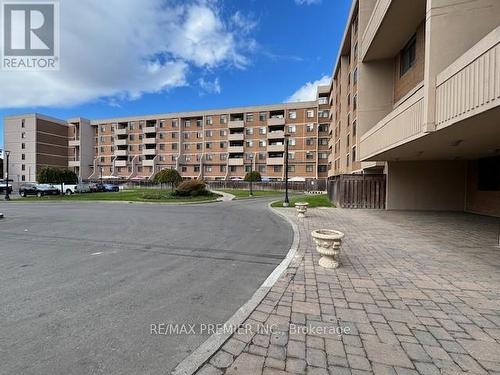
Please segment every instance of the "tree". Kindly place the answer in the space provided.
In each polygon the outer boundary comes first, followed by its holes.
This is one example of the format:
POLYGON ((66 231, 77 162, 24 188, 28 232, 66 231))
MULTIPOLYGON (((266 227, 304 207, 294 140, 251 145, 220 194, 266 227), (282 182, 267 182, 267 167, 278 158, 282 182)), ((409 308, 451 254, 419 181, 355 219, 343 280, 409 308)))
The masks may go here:
POLYGON ((246 174, 244 180, 245 181, 251 183, 249 184, 250 190, 250 196, 254 195, 253 194, 252 183, 254 182, 258 182, 262 181, 262 179, 261 174, 257 171, 252 171, 247 173, 246 174))
POLYGON ((75 172, 67 169, 63 169, 51 167, 45 167, 41 169, 38 175, 38 183, 59 184, 61 185, 61 193, 64 193, 63 184, 76 184, 78 181, 78 177, 75 172))
POLYGON ((178 185, 182 180, 182 178, 178 171, 174 169, 164 169, 160 171, 154 176, 154 182, 161 184, 161 185, 166 183, 171 185, 171 190, 174 191, 174 187, 178 185))

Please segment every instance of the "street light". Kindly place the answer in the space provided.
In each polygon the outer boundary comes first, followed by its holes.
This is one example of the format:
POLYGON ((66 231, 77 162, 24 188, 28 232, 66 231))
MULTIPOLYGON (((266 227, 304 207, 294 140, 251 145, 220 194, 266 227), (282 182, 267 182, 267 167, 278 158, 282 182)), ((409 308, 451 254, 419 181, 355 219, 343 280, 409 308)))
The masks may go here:
POLYGON ((103 175, 102 177, 103 172, 103 168, 104 167, 100 166, 100 182, 101 186, 103 183, 103 175))
POLYGON ((248 157, 250 160, 250 177, 249 181, 250 185, 249 184, 250 190, 250 197, 254 196, 253 195, 253 188, 252 184, 253 180, 252 171, 253 173, 253 159, 254 155, 253 154, 249 154, 248 157))
POLYGON ((5 162, 6 180, 6 185, 5 196, 5 200, 10 200, 9 191, 9 161, 10 151, 4 150, 3 149, 3 153, 5 156, 5 162))
POLYGON ((283 135, 285 136, 285 201, 284 199, 283 207, 289 207, 290 203, 289 204, 288 189, 288 163, 289 159, 288 154, 289 144, 289 140, 290 134, 286 133, 288 134, 283 135))

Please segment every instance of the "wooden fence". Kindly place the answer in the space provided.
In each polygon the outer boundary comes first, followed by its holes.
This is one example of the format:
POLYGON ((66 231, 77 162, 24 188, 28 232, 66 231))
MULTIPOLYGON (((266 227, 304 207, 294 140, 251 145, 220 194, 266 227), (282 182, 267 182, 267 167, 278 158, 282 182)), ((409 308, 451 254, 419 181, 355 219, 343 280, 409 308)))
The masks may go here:
POLYGON ((343 175, 337 176, 328 181, 328 194, 329 198, 337 207, 346 208, 384 209, 386 200, 386 179, 384 174, 379 174, 373 175, 368 174, 364 175, 343 175))

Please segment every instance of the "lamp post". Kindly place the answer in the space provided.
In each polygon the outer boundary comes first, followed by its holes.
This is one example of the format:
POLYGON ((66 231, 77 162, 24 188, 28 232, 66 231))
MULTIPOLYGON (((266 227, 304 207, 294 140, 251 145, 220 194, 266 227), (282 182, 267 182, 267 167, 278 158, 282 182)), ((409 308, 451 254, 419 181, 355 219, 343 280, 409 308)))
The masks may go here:
POLYGON ((250 160, 250 178, 249 180, 250 194, 249 194, 251 198, 253 195, 253 185, 252 187, 253 179, 252 173, 253 171, 253 154, 249 154, 248 156, 250 160))
POLYGON ((290 135, 289 134, 285 134, 285 197, 283 205, 283 207, 289 207, 290 203, 289 204, 288 189, 288 165, 289 157, 288 159, 289 139, 290 135))
POLYGON ((5 162, 6 180, 5 199, 6 201, 10 200, 9 189, 9 161, 10 151, 4 150, 3 149, 3 153, 5 156, 5 162))
POLYGON ((104 167, 100 166, 100 182, 101 186, 103 183, 103 175, 102 177, 103 172, 103 168, 104 167))

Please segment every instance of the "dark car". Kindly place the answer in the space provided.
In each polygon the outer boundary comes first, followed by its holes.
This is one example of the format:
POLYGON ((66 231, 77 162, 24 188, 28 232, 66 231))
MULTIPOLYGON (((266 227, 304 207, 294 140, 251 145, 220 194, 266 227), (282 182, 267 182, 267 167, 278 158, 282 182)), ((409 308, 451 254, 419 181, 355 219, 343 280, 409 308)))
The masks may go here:
POLYGON ((119 192, 119 188, 117 185, 109 184, 96 184, 91 187, 91 191, 94 192, 119 192))
POLYGON ((60 195, 60 190, 53 185, 43 184, 26 183, 20 186, 19 191, 20 196, 25 197, 29 195, 35 195, 39 197, 50 195, 60 195))

